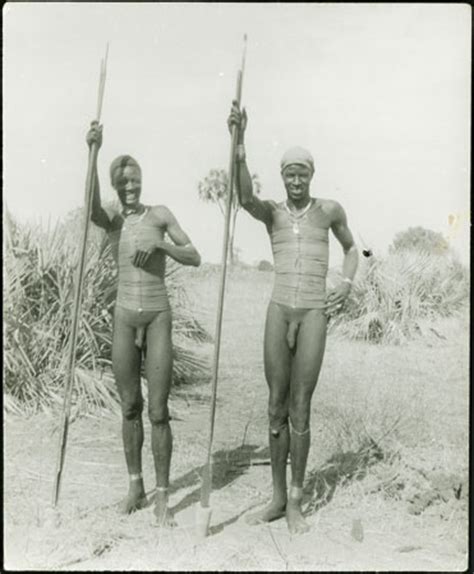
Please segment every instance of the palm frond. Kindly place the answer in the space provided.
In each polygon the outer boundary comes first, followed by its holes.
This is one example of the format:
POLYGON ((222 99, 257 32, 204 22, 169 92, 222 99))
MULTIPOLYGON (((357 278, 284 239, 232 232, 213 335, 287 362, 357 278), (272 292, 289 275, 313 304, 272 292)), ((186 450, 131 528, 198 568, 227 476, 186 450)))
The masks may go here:
MULTIPOLYGON (((5 393, 9 398, 9 409, 13 411, 19 405, 26 411, 55 409, 64 384, 68 350, 76 264, 82 213, 80 209, 70 215, 67 220, 45 230, 39 226, 20 225, 10 218, 8 233, 8 240, 4 241, 4 380, 5 393)), ((75 405, 80 410, 93 405, 108 409, 117 399, 115 387, 111 385, 110 362, 112 338, 112 309, 116 291, 115 283, 117 274, 110 247, 103 232, 92 227, 88 242, 80 328, 77 343, 75 405)), ((182 384, 193 382, 206 371, 206 362, 200 358, 200 350, 195 343, 206 339, 208 334, 193 316, 184 288, 184 276, 175 262, 170 262, 167 271, 167 283, 174 310, 174 334, 179 341, 193 342, 192 350, 177 349, 173 375, 177 383, 182 384)))

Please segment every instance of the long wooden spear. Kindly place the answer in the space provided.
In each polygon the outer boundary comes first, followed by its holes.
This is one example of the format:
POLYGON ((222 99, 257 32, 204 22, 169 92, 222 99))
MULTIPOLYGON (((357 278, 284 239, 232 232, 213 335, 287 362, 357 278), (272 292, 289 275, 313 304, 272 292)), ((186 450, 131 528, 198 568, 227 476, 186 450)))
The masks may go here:
MULTIPOLYGON (((228 187, 222 256, 220 284, 216 323, 212 378, 212 388, 208 445, 206 461, 203 468, 201 492, 201 507, 197 509, 197 534, 202 537, 207 535, 211 512, 210 505, 210 498, 212 487, 212 448, 214 432, 217 391, 219 361, 226 274, 228 255, 230 221, 231 217, 234 177, 235 155, 238 132, 235 126, 232 126, 231 143, 228 176, 228 187)), ((235 98, 240 108, 246 53, 247 38, 245 34, 241 67, 237 74, 236 94, 235 98)))
MULTIPOLYGON (((59 440, 59 447, 53 494, 53 506, 56 506, 59 498, 61 479, 65 457, 73 388, 74 384, 76 349, 78 330, 80 318, 87 242, 92 201, 94 180, 98 151, 98 145, 94 143, 90 146, 86 181, 84 217, 79 262, 76 270, 74 300, 72 312, 71 328, 67 369, 67 376, 61 422, 61 430, 59 440)), ((100 122, 105 85, 108 53, 108 44, 105 56, 101 61, 97 106, 96 121, 100 122)))

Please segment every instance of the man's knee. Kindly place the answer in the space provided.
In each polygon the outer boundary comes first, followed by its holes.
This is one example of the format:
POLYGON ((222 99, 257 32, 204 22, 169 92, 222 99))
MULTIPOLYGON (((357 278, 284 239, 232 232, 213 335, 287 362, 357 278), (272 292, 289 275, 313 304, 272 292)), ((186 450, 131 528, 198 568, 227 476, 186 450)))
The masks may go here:
POLYGON ((289 417, 290 423, 292 430, 298 434, 305 434, 309 432, 310 424, 310 403, 301 404, 297 403, 295 404, 291 404, 289 410, 289 417))
POLYGON ((141 399, 130 400, 124 399, 121 404, 123 418, 130 421, 140 418, 143 410, 143 400, 141 399))
POLYGON ((157 407, 150 407, 148 412, 150 421, 152 425, 167 425, 170 419, 167 405, 157 407))
POLYGON ((268 409, 268 413, 270 429, 271 434, 276 437, 279 436, 280 432, 288 425, 288 408, 285 403, 273 401, 270 401, 268 409))

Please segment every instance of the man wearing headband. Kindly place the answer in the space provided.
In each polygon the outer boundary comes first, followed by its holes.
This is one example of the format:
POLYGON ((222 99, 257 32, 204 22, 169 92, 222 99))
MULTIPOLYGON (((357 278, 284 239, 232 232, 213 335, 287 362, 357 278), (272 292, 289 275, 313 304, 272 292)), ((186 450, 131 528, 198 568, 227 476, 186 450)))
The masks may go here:
MULTIPOLYGON (((113 160, 110 169, 110 178, 121 205, 121 210, 106 209, 101 205, 99 179, 95 167, 91 220, 106 231, 112 247, 112 252, 118 268, 118 287, 115 307, 112 350, 112 365, 121 401, 123 442, 129 477, 129 492, 121 506, 122 512, 128 514, 147 505, 142 473, 143 423, 142 419, 143 401, 140 378, 141 366, 144 359, 148 390, 148 413, 152 430, 151 442, 156 476, 155 516, 159 525, 174 526, 174 521, 168 506, 169 473, 172 448, 172 436, 169 421, 168 402, 172 373, 172 317, 164 280, 167 255, 182 264, 196 266, 200 265, 200 256, 170 210, 164 206, 146 206, 140 202, 142 176, 139 164, 131 156, 125 155, 113 160), (173 243, 165 241, 166 233, 173 243)), ((102 127, 94 121, 87 135, 88 146, 95 142, 100 147, 102 140, 102 127)))
POLYGON ((264 223, 270 237, 274 259, 275 277, 274 286, 267 313, 264 342, 264 358, 265 374, 269 389, 269 438, 272 470, 273 496, 269 506, 247 518, 249 524, 265 523, 285 516, 291 533, 301 533, 310 529, 302 514, 303 483, 310 444, 310 424, 311 400, 318 378, 325 349, 327 318, 340 310, 350 290, 358 266, 358 255, 343 207, 335 201, 310 197, 310 184, 314 174, 314 162, 310 152, 300 147, 291 148, 283 156, 281 162, 281 174, 287 195, 286 202, 262 201, 253 194, 252 181, 246 162, 244 143, 247 116, 234 101, 228 123, 230 130, 234 125, 238 132, 236 159, 236 186, 241 206, 258 220, 264 223), (333 232, 344 252, 343 279, 336 289, 327 294, 325 285, 328 266, 328 230, 333 232), (291 484, 288 492, 286 473, 288 453, 291 461, 291 484))

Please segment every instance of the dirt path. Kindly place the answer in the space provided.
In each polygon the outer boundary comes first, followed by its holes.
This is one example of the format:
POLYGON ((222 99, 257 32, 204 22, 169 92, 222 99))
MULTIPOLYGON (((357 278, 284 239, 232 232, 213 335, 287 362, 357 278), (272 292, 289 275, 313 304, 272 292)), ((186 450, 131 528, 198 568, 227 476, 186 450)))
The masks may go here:
MULTIPOLYGON (((396 431, 379 441, 384 448, 398 451, 398 463, 384 461, 367 469, 359 480, 348 475, 338 481, 327 500, 319 502, 319 511, 309 513, 310 533, 291 539, 283 519, 269 526, 247 527, 242 516, 269 496, 270 472, 266 442, 266 396, 262 360, 263 321, 270 290, 271 274, 250 272, 237 274, 229 283, 226 306, 216 426, 211 535, 199 544, 194 538, 195 510, 199 495, 200 467, 204 458, 208 416, 208 387, 186 389, 171 400, 170 408, 173 419, 174 444, 171 503, 177 514, 178 528, 168 533, 153 526, 151 507, 124 519, 113 508, 126 489, 126 475, 117 416, 88 417, 77 420, 71 427, 58 524, 50 524, 49 508, 57 444, 54 421, 37 416, 27 419, 8 417, 5 421, 5 498, 4 509, 6 566, 10 568, 108 570, 460 570, 466 568, 467 504, 463 499, 436 500, 419 514, 411 514, 405 494, 389 495, 387 473, 395 472, 395 483, 413 489, 422 479, 418 469, 425 473, 448 468, 459 474, 467 473, 467 346, 465 333, 455 330, 444 345, 414 343, 410 348, 374 347, 331 339, 314 402, 312 426, 313 443, 308 468, 313 478, 330 477, 328 460, 340 470, 356 451, 362 426, 378 439, 400 418, 396 431), (359 541, 353 535, 354 520, 362 523, 363 539, 359 541), (333 461, 336 452, 345 453, 339 464, 333 461), (412 476, 407 474, 410 462, 415 469, 412 476), (385 487, 377 489, 377 480, 385 487)), ((212 333, 214 328, 217 276, 194 280, 192 292, 198 314, 212 333)), ((147 487, 153 489, 153 470, 147 422, 143 470, 147 487)))

